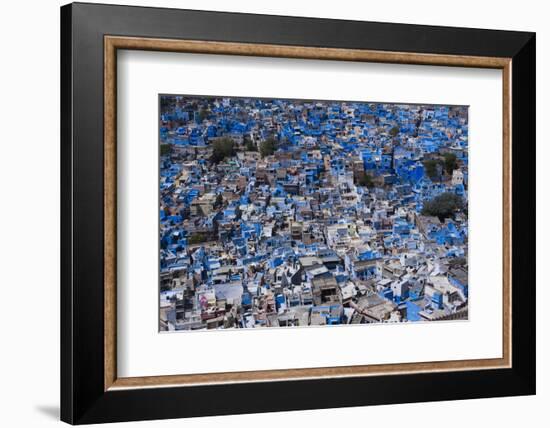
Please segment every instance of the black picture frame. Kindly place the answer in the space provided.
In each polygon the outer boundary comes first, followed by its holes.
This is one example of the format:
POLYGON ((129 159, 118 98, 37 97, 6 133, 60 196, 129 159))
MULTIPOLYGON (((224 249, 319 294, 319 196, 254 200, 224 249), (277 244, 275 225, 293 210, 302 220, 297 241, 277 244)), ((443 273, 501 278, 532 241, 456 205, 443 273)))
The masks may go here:
POLYGON ((73 424, 78 424, 356 406, 535 394, 535 155, 535 33, 306 18, 75 3, 61 7, 61 420, 73 424), (436 54, 501 57, 512 58, 511 108, 512 112, 512 367, 504 369, 478 370, 302 380, 223 384, 206 386, 149 388, 109 391, 104 389, 104 242, 104 162, 103 137, 104 39, 106 35, 273 44, 436 54), (225 399, 213 403, 211 396, 221 396, 225 399))

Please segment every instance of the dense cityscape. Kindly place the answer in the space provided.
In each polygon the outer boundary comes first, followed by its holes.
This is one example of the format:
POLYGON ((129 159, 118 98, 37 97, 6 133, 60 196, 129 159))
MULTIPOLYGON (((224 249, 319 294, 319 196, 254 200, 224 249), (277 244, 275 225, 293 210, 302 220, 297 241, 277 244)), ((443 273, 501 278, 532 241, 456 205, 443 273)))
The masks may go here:
POLYGON ((457 106, 160 95, 160 331, 308 326, 468 319, 468 107, 457 106))

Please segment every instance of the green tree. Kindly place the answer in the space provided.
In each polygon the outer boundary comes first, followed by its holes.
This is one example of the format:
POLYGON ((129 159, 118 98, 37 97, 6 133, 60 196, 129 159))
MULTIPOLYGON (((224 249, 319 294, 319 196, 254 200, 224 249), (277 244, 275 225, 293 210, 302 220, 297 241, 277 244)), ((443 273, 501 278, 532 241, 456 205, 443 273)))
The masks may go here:
POLYGON ((428 159, 423 162, 424 167, 426 175, 432 180, 436 180, 439 176, 439 162, 435 160, 431 159, 428 159))
POLYGON ((258 151, 257 147, 253 142, 250 137, 246 136, 244 138, 244 142, 246 151, 253 151, 257 152, 258 151))
POLYGON ((458 168, 457 158, 455 154, 451 153, 446 153, 444 154, 443 165, 445 170, 447 174, 451 175, 454 170, 458 168))
POLYGON ((422 215, 433 216, 437 216, 442 222, 445 218, 452 217, 455 212, 463 208, 463 202, 460 196, 453 193, 446 192, 424 203, 424 206, 422 211, 422 215))
POLYGON ((211 113, 209 109, 205 108, 201 108, 201 109, 199 112, 199 119, 201 122, 208 118, 208 117, 211 113))
POLYGON ((201 243, 206 241, 207 239, 206 235, 201 233, 196 233, 192 235, 191 235, 188 240, 189 245, 193 245, 201 243))
POLYGON ((218 193, 216 197, 215 203, 214 204, 214 208, 216 208, 216 209, 221 207, 223 203, 223 195, 220 193, 218 193))
POLYGON ((358 184, 361 186, 369 188, 374 187, 374 183, 373 178, 370 174, 366 174, 366 173, 359 177, 358 184))
POLYGON ((161 144, 160 147, 160 155, 163 156, 167 155, 171 153, 171 148, 170 144, 161 144))
POLYGON ((269 137, 269 138, 263 141, 260 145, 260 153, 262 157, 265 157, 271 155, 276 151, 277 147, 277 142, 274 137, 269 137))
POLYGON ((231 138, 224 137, 219 139, 215 140, 213 144, 213 153, 211 159, 211 163, 217 164, 225 159, 225 158, 230 157, 235 155, 234 143, 231 138))

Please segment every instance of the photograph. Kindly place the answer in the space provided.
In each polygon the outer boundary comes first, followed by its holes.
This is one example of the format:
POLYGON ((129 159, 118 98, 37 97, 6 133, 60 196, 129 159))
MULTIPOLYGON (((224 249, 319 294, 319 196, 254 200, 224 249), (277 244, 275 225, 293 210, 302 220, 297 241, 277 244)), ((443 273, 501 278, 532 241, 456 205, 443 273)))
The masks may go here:
POLYGON ((400 0, 392 7, 316 3, 315 8, 285 1, 267 4, 203 6, 196 11, 191 4, 138 4, 70 3, 48 14, 43 4, 13 22, 38 31, 9 30, 19 38, 6 47, 17 52, 7 90, 15 97, 5 103, 10 113, 8 172, 8 232, 14 236, 6 266, 14 266, 13 287, 9 335, 26 346, 14 359, 58 343, 50 358, 31 365, 5 364, 14 375, 8 386, 35 409, 14 405, 7 425, 41 426, 42 419, 72 424, 127 423, 195 424, 293 426, 311 422, 327 426, 358 420, 387 425, 388 410, 406 404, 411 427, 425 425, 425 414, 452 427, 477 424, 488 414, 503 427, 519 425, 526 414, 538 416, 548 395, 540 397, 539 347, 545 298, 539 294, 537 245, 546 246, 536 225, 547 207, 537 205, 537 174, 548 154, 537 152, 537 98, 540 92, 537 51, 546 36, 542 13, 520 6, 497 13, 474 2, 446 12, 435 2, 425 8, 400 0), (30 250, 40 279, 29 308, 20 305, 21 273, 29 271, 30 250), (38 100, 54 105, 43 114, 33 115, 32 128, 52 135, 21 142, 21 124, 38 100), (57 315, 37 318, 45 323, 34 341, 21 341, 21 331, 36 331, 36 317, 16 315, 17 310, 39 315, 38 305, 57 315), (57 227, 49 227, 42 213, 27 207, 56 207, 57 227), (43 284, 49 269, 58 276, 59 290, 55 293, 43 284), (20 372, 45 381, 29 388, 22 384, 20 372), (38 63, 45 65, 39 79, 29 78, 38 63), (34 165, 23 151, 28 147, 37 155, 34 165), (41 46, 50 33, 52 50, 41 46), (57 263, 49 257, 59 246, 57 263), (35 239, 36 231, 53 234, 35 239))
POLYGON ((235 329, 320 326, 468 320, 468 106, 366 101, 315 100, 168 94, 159 94, 159 332, 235 329))

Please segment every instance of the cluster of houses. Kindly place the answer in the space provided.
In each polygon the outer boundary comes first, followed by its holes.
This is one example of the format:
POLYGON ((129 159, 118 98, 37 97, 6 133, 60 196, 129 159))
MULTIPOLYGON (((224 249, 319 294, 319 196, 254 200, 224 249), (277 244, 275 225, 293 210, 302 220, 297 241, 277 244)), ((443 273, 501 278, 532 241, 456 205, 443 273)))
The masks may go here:
POLYGON ((162 96, 160 102, 160 330, 165 331, 210 329, 308 326, 468 319, 467 209, 458 209, 445 218, 422 214, 425 203, 446 192, 459 196, 467 208, 468 170, 468 130, 467 107, 346 102, 208 97, 162 96), (448 172, 439 160, 449 153, 457 160, 448 172), (436 174, 427 172, 427 160, 437 160, 436 174))

